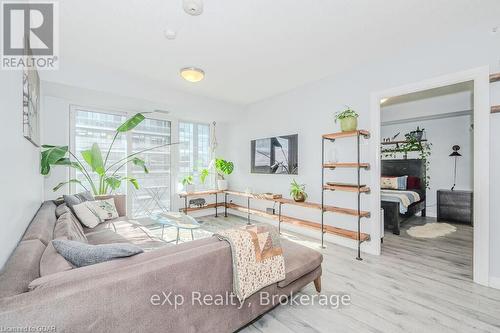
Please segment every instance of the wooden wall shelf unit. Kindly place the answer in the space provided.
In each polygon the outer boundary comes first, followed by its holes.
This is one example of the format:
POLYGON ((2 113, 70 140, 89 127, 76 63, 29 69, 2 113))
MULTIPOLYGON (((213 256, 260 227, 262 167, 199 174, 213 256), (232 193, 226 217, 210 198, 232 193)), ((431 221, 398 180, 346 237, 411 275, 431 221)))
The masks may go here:
POLYGON ((185 213, 190 212, 197 211, 210 208, 215 208, 215 217, 218 217, 218 207, 225 207, 225 203, 218 203, 218 194, 225 192, 221 190, 205 190, 203 191, 187 192, 183 192, 179 193, 179 198, 184 198, 184 208, 179 210, 185 213), (188 197, 201 197, 209 195, 215 195, 215 204, 208 204, 204 206, 200 207, 188 207, 188 197))
POLYGON ((326 230, 333 228, 334 227, 324 225, 324 214, 326 210, 325 199, 324 197, 325 191, 333 191, 352 192, 357 194, 357 209, 345 209, 343 210, 355 214, 349 214, 357 217, 357 231, 349 231, 350 234, 356 236, 353 239, 357 240, 357 260, 362 260, 360 248, 362 242, 369 240, 369 235, 361 233, 361 218, 370 216, 369 212, 364 212, 360 210, 361 193, 370 193, 370 188, 361 184, 361 169, 369 169, 369 163, 362 163, 360 160, 360 142, 361 138, 369 139, 370 135, 369 131, 363 130, 356 130, 358 131, 342 132, 322 135, 322 177, 321 200, 321 216, 322 244, 323 247, 323 235, 326 230), (357 145, 357 161, 353 163, 325 163, 324 159, 325 153, 325 141, 335 142, 339 138, 355 137, 357 145), (339 165, 355 168, 357 172, 357 183, 353 184, 337 183, 329 182, 325 184, 325 170, 335 170, 339 165))
MULTIPOLYGON (((216 190, 210 190, 208 191, 202 191, 186 193, 179 193, 180 197, 185 199, 185 207, 179 210, 185 213, 211 208, 215 208, 217 217, 217 207, 224 207, 224 216, 227 216, 227 210, 230 209, 241 212, 247 213, 248 224, 250 221, 250 216, 254 215, 278 221, 278 228, 281 233, 281 223, 285 223, 314 230, 324 230, 322 234, 326 233, 354 240, 358 240, 358 233, 353 231, 320 224, 320 223, 282 215, 282 205, 292 205, 322 211, 322 213, 327 212, 358 217, 370 217, 370 213, 366 211, 360 211, 353 209, 337 207, 329 205, 323 205, 319 203, 307 202, 297 202, 292 199, 284 198, 279 194, 261 193, 250 193, 228 190, 224 191, 216 190), (218 203, 216 197, 216 203, 209 204, 202 207, 188 207, 187 202, 187 197, 199 197, 219 194, 223 193, 225 197, 224 202, 218 203), (250 208, 250 199, 262 200, 271 202, 278 205, 278 214, 271 214, 262 210, 250 208), (247 207, 229 202, 228 202, 228 195, 237 196, 247 198, 247 207)), ((369 240, 369 235, 365 234, 360 234, 361 241, 369 240)))

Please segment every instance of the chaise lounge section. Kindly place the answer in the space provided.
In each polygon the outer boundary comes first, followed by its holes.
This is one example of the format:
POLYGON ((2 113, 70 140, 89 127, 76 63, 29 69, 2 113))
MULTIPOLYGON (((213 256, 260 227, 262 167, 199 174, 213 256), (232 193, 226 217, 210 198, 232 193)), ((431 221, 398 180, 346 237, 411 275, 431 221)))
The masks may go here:
MULTIPOLYGON (((154 332, 233 332, 251 322, 278 304, 278 296, 297 292, 313 281, 319 292, 320 284, 322 255, 316 251, 286 240, 282 240, 286 271, 285 280, 267 287, 249 297, 241 308, 235 297, 232 304, 213 305, 200 301, 203 296, 231 295, 233 278, 229 243, 211 237, 173 246, 165 246, 130 257, 78 268, 65 267, 60 262, 47 269, 46 258, 50 255, 51 240, 57 237, 62 228, 71 229, 70 238, 82 237, 77 230, 76 219, 68 209, 48 201, 43 203, 0 275, 0 322, 5 327, 43 326, 52 327, 59 332, 76 332, 89 331, 112 332, 137 331, 154 332), (182 299, 182 304, 173 305, 175 295, 178 302, 182 299), (275 302, 267 302, 271 298, 275 302)), ((86 230, 80 227, 87 241, 94 244, 123 241, 111 226, 104 226, 98 231, 86 230)), ((138 228, 122 216, 118 221, 131 224, 130 229, 138 228)), ((148 245, 152 244, 150 236, 144 235, 148 245)), ((141 237, 136 236, 134 243, 141 237)))

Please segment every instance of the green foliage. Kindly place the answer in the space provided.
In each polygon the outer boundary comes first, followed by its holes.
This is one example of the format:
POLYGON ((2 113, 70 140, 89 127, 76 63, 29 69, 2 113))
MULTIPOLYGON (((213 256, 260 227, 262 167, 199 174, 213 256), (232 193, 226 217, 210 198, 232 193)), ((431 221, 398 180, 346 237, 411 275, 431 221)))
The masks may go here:
POLYGON ((290 185, 290 195, 294 198, 300 197, 301 195, 304 196, 305 200, 308 196, 307 193, 305 191, 305 184, 298 184, 296 180, 294 178, 290 185))
POLYGON ((233 162, 227 161, 226 160, 217 158, 215 161, 215 165, 216 171, 219 177, 223 180, 224 180, 224 175, 229 175, 233 172, 234 168, 234 166, 233 162))
POLYGON ((381 151, 381 158, 390 158, 395 159, 402 156, 398 154, 402 154, 403 158, 407 158, 408 154, 412 152, 418 152, 418 158, 423 160, 425 165, 426 171, 426 178, 424 181, 426 188, 430 189, 430 174, 429 176, 430 164, 429 158, 431 155, 431 151, 432 143, 424 142, 417 140, 412 134, 408 133, 405 136, 405 142, 399 144, 394 148, 386 148, 381 151))
POLYGON ((205 184, 206 179, 209 175, 209 170, 205 168, 206 169, 202 169, 202 171, 201 171, 199 176, 201 184, 205 184))
MULTIPOLYGON (((145 118, 140 112, 128 119, 121 125, 117 129, 104 159, 99 145, 95 143, 88 149, 81 152, 81 156, 86 165, 71 151, 65 146, 43 145, 41 155, 41 175, 49 175, 52 166, 64 166, 74 168, 81 172, 91 187, 91 191, 96 195, 101 195, 110 193, 119 188, 123 181, 129 181, 136 189, 140 189, 137 179, 130 177, 123 177, 116 174, 129 163, 131 163, 142 168, 146 174, 149 171, 147 167, 145 161, 136 156, 142 153, 159 148, 172 145, 177 143, 161 145, 143 150, 129 155, 122 159, 108 166, 108 159, 114 143, 118 136, 133 129, 141 123, 145 118), (91 177, 91 172, 98 176, 91 177), (87 170, 86 164, 91 170, 87 170)), ((66 184, 74 183, 79 184, 86 189, 80 180, 74 179, 59 184, 52 189, 56 191, 66 184)))
POLYGON ((338 119, 339 120, 352 117, 357 118, 359 117, 359 114, 355 111, 349 107, 346 107, 348 108, 344 110, 336 113, 335 116, 335 121, 336 123, 338 119))
POLYGON ((181 182, 183 186, 192 185, 194 183, 194 179, 192 175, 187 175, 189 176, 185 176, 181 181, 181 182))

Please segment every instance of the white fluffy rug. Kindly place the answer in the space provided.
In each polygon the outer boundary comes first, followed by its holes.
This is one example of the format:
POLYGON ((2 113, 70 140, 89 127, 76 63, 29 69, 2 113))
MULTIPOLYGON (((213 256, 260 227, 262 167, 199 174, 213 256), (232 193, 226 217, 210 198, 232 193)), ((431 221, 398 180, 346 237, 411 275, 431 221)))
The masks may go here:
POLYGON ((407 233, 411 236, 417 238, 435 238, 447 235, 456 231, 458 229, 454 226, 446 223, 428 223, 421 226, 414 226, 407 230, 407 233))

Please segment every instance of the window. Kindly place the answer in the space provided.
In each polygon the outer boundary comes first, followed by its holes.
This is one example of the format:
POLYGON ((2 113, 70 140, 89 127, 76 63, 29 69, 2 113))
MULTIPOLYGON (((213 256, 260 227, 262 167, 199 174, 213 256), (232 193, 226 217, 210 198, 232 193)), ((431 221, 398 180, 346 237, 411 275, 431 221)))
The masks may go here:
MULTIPOLYGON (((171 161, 170 146, 159 148, 141 153, 137 156, 145 161, 150 173, 145 174, 143 168, 134 165, 130 165, 132 177, 136 178, 140 185, 139 191, 133 188, 132 212, 134 216, 139 217, 166 210, 170 210, 171 178, 171 161)), ((146 119, 131 132, 131 149, 133 153, 159 146, 171 143, 171 123, 165 120, 151 119, 146 119)))
MULTIPOLYGON (((170 209, 171 177, 171 149, 170 146, 149 150, 136 156, 145 160, 149 173, 144 173, 144 169, 133 164, 129 164, 119 170, 116 175, 136 178, 139 184, 138 191, 130 183, 122 182, 121 187, 114 193, 128 193, 128 202, 131 209, 130 214, 135 217, 143 216, 170 209)), ((104 158, 108 148, 112 142, 116 129, 129 117, 124 114, 116 114, 79 108, 75 108, 73 112, 74 121, 71 134, 75 155, 81 159, 81 152, 91 147, 93 143, 98 143, 104 158)), ((119 135, 114 143, 107 163, 108 167, 132 154, 158 146, 171 143, 171 121, 156 119, 146 119, 126 135, 119 135)), ((82 182, 86 189, 93 190, 81 172, 75 170, 75 176, 82 182)), ((76 192, 82 191, 82 187, 74 184, 71 191, 76 192)), ((97 185, 98 177, 91 174, 97 185)))
POLYGON ((197 186, 198 189, 209 188, 213 187, 214 183, 213 177, 208 176, 204 184, 202 184, 199 178, 200 173, 204 168, 208 168, 212 157, 210 153, 210 124, 203 124, 187 122, 179 122, 179 142, 181 143, 179 146, 179 165, 178 182, 180 183, 185 176, 194 175, 194 182, 197 186))
MULTIPOLYGON (((93 143, 97 143, 102 151, 103 156, 107 152, 108 148, 112 142, 116 128, 123 123, 126 119, 125 115, 120 115, 89 111, 88 110, 76 109, 74 115, 74 125, 72 139, 74 143, 74 153, 80 159, 83 164, 87 167, 81 156, 81 152, 90 148, 93 143)), ((114 144, 106 166, 109 166, 127 156, 127 144, 125 136, 119 136, 114 144)), ((85 188, 92 191, 91 186, 82 173, 76 170, 75 177, 81 181, 85 188)), ((98 177, 94 173, 90 173, 92 180, 97 187, 98 177)), ((75 185, 72 189, 73 192, 79 192, 83 190, 80 185, 75 185)), ((126 193, 125 183, 122 187, 115 192, 126 193)), ((124 168, 117 173, 124 177, 126 174, 126 169, 124 168)))

